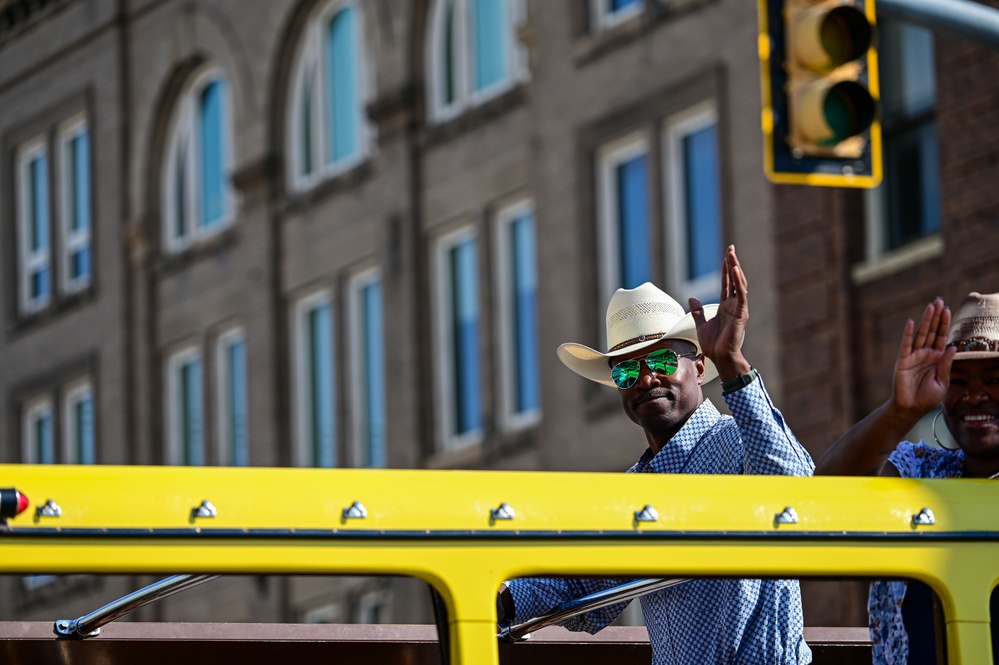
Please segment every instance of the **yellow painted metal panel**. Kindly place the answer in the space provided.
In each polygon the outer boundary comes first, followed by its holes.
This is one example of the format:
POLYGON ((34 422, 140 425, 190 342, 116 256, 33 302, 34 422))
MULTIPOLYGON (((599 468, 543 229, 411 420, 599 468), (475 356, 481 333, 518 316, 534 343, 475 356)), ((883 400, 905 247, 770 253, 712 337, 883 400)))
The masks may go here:
POLYGON ((874 478, 812 478, 437 471, 28 466, 0 465, 0 487, 17 487, 34 505, 0 531, 0 573, 206 573, 410 575, 427 581, 440 591, 450 611, 453 662, 495 663, 495 591, 502 580, 537 574, 648 576, 910 577, 927 581, 943 601, 952 662, 982 662, 989 652, 989 594, 999 578, 999 483, 967 480, 927 481, 874 478), (36 517, 34 509, 51 497, 62 509, 61 517, 36 517), (191 519, 192 511, 206 499, 217 507, 217 517, 191 519), (342 511, 358 500, 365 505, 367 518, 344 520, 342 511), (637 523, 634 513, 649 504, 657 510, 658 522, 637 523), (513 520, 492 520, 489 512, 505 502, 515 510, 513 520), (797 512, 797 524, 777 524, 774 517, 790 506, 797 512), (913 517, 926 507, 934 513, 934 524, 913 525, 913 517))
POLYGON ((919 532, 999 530, 999 511, 983 511, 982 502, 999 502, 999 484, 983 481, 924 481, 877 478, 814 478, 573 473, 373 470, 354 470, 0 465, 0 486, 17 488, 31 499, 33 507, 8 523, 18 531, 33 528, 249 529, 410 530, 478 530, 489 532, 567 530, 652 531, 777 531, 773 517, 789 505, 797 511, 799 522, 779 530, 913 533, 912 516, 930 507, 937 521, 919 532), (51 498, 62 508, 61 518, 35 517, 35 507, 51 498), (217 509, 217 518, 192 520, 192 510, 208 499, 217 509), (635 523, 635 511, 652 504, 660 516, 656 523, 635 523), (345 520, 342 512, 357 500, 367 508, 366 519, 345 520), (490 511, 505 502, 515 510, 514 520, 491 520, 490 511))

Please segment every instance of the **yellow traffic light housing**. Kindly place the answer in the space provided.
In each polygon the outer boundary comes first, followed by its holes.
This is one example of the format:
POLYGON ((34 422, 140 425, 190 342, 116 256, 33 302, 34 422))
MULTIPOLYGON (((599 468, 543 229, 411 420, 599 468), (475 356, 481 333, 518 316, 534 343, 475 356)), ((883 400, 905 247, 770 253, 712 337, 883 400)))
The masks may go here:
POLYGON ((760 31, 759 40, 763 104, 762 118, 765 170, 770 180, 780 183, 850 187, 875 187, 881 181, 881 141, 875 44, 876 37, 874 0, 759 0, 760 31))

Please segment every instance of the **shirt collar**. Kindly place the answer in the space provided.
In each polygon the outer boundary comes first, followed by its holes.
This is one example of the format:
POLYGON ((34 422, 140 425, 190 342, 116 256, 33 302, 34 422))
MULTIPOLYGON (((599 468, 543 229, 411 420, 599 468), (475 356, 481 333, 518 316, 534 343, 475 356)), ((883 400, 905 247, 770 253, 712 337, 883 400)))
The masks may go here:
POLYGON ((711 429, 722 416, 710 400, 705 399, 691 415, 680 429, 656 455, 650 448, 646 450, 635 467, 635 471, 650 473, 682 473, 691 454, 707 431, 711 429))

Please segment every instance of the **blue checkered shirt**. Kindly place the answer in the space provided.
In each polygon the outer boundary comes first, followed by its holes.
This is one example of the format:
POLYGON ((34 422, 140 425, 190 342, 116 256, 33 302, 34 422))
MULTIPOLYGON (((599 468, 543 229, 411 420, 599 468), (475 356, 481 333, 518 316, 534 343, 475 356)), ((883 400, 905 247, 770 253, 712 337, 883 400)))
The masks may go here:
MULTIPOLYGON (((653 665, 741 664, 746 665, 800 664, 811 663, 811 652, 803 638, 803 619, 799 586, 797 580, 721 579, 699 579, 643 596, 641 601, 653 651, 653 665)), ((734 416, 724 416, 706 399, 665 447, 656 456, 648 449, 628 473, 746 474, 811 476, 814 463, 783 420, 758 377, 748 385, 723 397, 734 416)), ((619 584, 621 580, 526 578, 508 582, 514 601, 516 623, 541 614, 564 602, 619 584)), ((621 603, 566 620, 561 624, 569 629, 594 633, 613 622, 628 603, 621 603)))

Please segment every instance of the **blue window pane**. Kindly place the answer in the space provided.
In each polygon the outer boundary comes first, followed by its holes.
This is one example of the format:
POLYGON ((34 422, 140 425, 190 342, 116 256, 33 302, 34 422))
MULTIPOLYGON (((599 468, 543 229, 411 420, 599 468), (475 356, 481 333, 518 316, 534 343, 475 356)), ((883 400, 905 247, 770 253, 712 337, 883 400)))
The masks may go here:
POLYGON ((451 265, 453 355, 455 412, 455 434, 461 434, 477 430, 481 427, 481 415, 479 390, 478 305, 476 245, 475 240, 467 240, 451 249, 451 265))
POLYGON ((50 291, 50 284, 49 271, 46 269, 40 269, 32 272, 31 277, 30 290, 31 298, 35 300, 47 297, 50 291))
POLYGON ((245 344, 241 341, 234 341, 227 346, 226 360, 228 367, 228 387, 227 403, 228 433, 229 437, 228 446, 230 463, 235 466, 248 466, 247 417, 248 419, 247 400, 246 355, 245 344))
POLYGON ((506 0, 473 0, 473 21, 475 74, 474 89, 480 91, 507 79, 508 45, 507 41, 508 28, 506 0))
POLYGON ((71 231, 84 231, 90 229, 90 179, 89 156, 89 141, 87 132, 81 132, 72 139, 70 145, 72 169, 70 176, 71 200, 70 225, 71 231))
POLYGON ((364 410, 366 440, 365 465, 372 467, 386 467, 386 417, 384 405, 385 393, 385 368, 383 352, 383 321, 382 288, 379 280, 365 285, 361 293, 362 323, 361 341, 363 354, 364 410))
POLYGON ((55 461, 54 456, 54 452, 52 424, 52 419, 50 414, 45 414, 38 417, 35 421, 34 428, 36 463, 43 464, 53 464, 55 461))
POLYGON ((49 237, 48 233, 49 221, 47 159, 43 154, 31 160, 29 177, 30 195, 30 248, 32 252, 47 251, 49 246, 49 237))
POLYGON ((616 166, 617 183, 620 262, 620 286, 624 288, 634 288, 651 279, 651 244, 649 234, 647 176, 647 159, 645 155, 640 155, 616 166))
POLYGON ((76 422, 76 439, 75 443, 78 463, 83 464, 92 464, 96 463, 93 412, 93 401, 90 396, 86 396, 75 403, 74 415, 76 422))
POLYGON ((609 9, 611 12, 615 12, 634 6, 640 6, 644 0, 610 0, 609 9))
POLYGON ((940 203, 937 135, 935 123, 928 121, 894 134, 885 145, 885 180, 891 204, 889 211, 890 223, 887 228, 889 247, 897 247, 940 230, 940 203))
POLYGON ((204 464, 202 429, 203 425, 201 365, 199 361, 191 361, 182 366, 180 374, 180 383, 181 427, 183 464, 193 466, 199 466, 204 464))
POLYGON ((201 92, 199 111, 201 151, 200 155, 201 163, 201 215, 200 224, 205 227, 210 227, 222 220, 226 214, 225 203, 225 173, 226 169, 225 156, 225 139, 223 117, 224 89, 221 81, 216 80, 206 86, 201 92))
POLYGON ((683 143, 686 190, 688 278, 692 280, 716 271, 721 248, 721 230, 719 180, 716 135, 716 127, 712 125, 685 136, 683 143))
POLYGON ((90 275, 91 269, 91 254, 88 248, 73 252, 70 263, 71 267, 71 278, 74 280, 82 279, 90 275))
POLYGON ((524 215, 510 224, 513 290, 513 306, 515 391, 514 409, 518 414, 535 410, 540 406, 540 376, 538 354, 536 298, 537 300, 537 276, 536 271, 534 222, 532 215, 524 215))
POLYGON ((309 426, 309 439, 313 464, 319 467, 333 467, 335 463, 335 438, 332 342, 332 315, 330 306, 324 305, 311 310, 308 315, 309 369, 310 373, 309 390, 310 421, 309 426))
POLYGON ((355 155, 359 152, 360 110, 357 41, 355 11, 351 6, 337 13, 330 23, 328 37, 328 106, 329 134, 328 157, 331 162, 336 163, 355 155))

